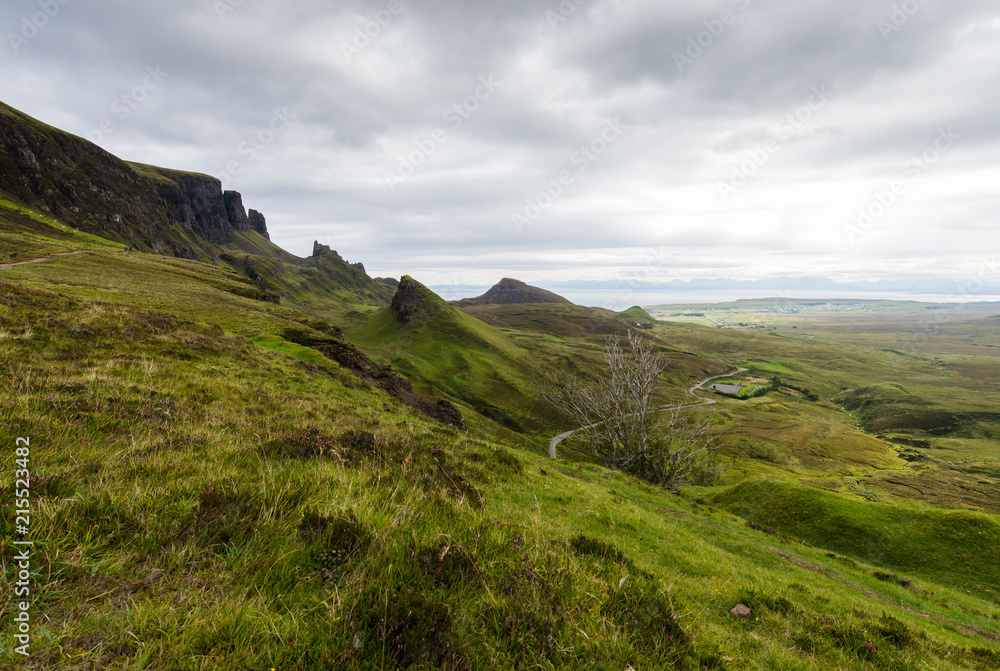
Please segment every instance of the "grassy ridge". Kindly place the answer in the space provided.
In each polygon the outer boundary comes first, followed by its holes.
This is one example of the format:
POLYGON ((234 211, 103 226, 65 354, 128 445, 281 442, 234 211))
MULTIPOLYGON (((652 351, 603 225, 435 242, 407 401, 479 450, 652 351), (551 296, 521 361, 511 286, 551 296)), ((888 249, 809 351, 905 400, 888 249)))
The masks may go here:
MULTIPOLYGON (((327 374, 206 326, 154 311, 33 292, 4 281, 0 285, 2 388, 2 442, 23 434, 32 436, 34 581, 35 647, 26 668, 322 668, 522 668, 538 664, 552 668, 843 669, 994 668, 1000 654, 986 636, 998 624, 995 606, 957 590, 934 585, 932 598, 873 576, 871 567, 847 564, 816 550, 745 528, 743 520, 687 502, 598 467, 546 461, 536 455, 432 424, 394 404, 344 371, 327 374), (741 601, 754 612, 746 622, 728 614, 741 601)), ((3 552, 9 552, 13 518, 4 514, 3 552)), ((2 603, 0 619, 9 621, 11 603, 2 603)))
POLYGON ((713 496, 714 501, 728 510, 755 523, 772 528, 820 547, 895 570, 906 572, 972 591, 1000 604, 1000 557, 993 549, 1000 547, 1000 525, 994 516, 968 511, 947 511, 899 503, 892 505, 850 500, 838 495, 785 480, 758 479, 745 481, 713 496))
MULTIPOLYGON (((783 396, 719 403, 715 428, 759 446, 742 473, 793 474, 812 486, 752 479, 729 490, 692 490, 682 499, 592 465, 549 461, 536 454, 540 444, 470 412, 468 435, 419 417, 314 350, 279 337, 285 330, 331 332, 330 320, 270 301, 257 282, 224 267, 120 251, 98 243, 86 254, 10 269, 0 276, 0 376, 0 442, 31 435, 36 556, 34 612, 39 615, 33 668, 371 668, 398 666, 445 668, 582 668, 843 669, 997 668, 996 567, 987 559, 983 581, 972 583, 978 556, 993 548, 994 518, 905 505, 862 507, 851 475, 909 476, 887 443, 857 431, 838 407, 783 396), (850 544, 863 534, 889 548, 881 553, 850 544), (754 611, 745 622, 728 615, 738 602, 754 611), (945 547, 962 561, 950 575, 945 547), (797 518, 801 510, 816 517, 815 528, 797 518)), ((517 421, 548 421, 528 406, 529 365, 555 360, 591 369, 604 336, 573 338, 541 330, 497 329, 427 297, 434 319, 401 326, 388 309, 377 312, 355 292, 356 307, 340 306, 350 339, 423 384, 492 405, 517 421)), ((667 393, 683 398, 691 381, 733 366, 695 353, 717 351, 734 363, 750 359, 795 384, 829 390, 840 380, 879 379, 886 361, 906 372, 929 364, 888 353, 666 325, 656 327, 671 365, 667 393)), ((11 552, 14 518, 4 509, 2 552, 11 552)), ((57 229, 41 243, 80 244, 57 229)), ((12 470, 6 470, 0 485, 13 486, 12 470)), ((0 622, 13 613, 4 602, 0 622)))
POLYGON ((347 330, 348 339, 364 349, 384 358, 399 372, 410 378, 458 399, 507 426, 529 431, 547 428, 553 414, 534 400, 537 395, 533 387, 533 366, 524 352, 501 332, 449 305, 424 287, 419 287, 421 308, 427 315, 411 324, 401 324, 391 308, 385 308, 375 313, 362 326, 347 330))

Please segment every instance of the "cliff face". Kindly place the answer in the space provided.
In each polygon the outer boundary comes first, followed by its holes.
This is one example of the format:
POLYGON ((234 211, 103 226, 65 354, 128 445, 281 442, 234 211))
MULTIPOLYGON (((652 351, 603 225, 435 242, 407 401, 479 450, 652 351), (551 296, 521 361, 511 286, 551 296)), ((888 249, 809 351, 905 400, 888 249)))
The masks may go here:
POLYGON ((234 231, 256 231, 267 238, 265 220, 258 212, 252 221, 244 209, 241 196, 236 191, 223 193, 220 181, 213 177, 127 163, 86 140, 53 128, 0 103, 0 189, 25 204, 46 212, 82 230, 118 240, 135 248, 186 258, 196 258, 214 254, 208 247, 192 248, 191 239, 217 244, 231 243, 234 231))
POLYGON ((266 221, 264 216, 259 212, 251 208, 248 213, 248 217, 250 229, 258 233, 267 239, 270 240, 269 234, 266 228, 266 221))

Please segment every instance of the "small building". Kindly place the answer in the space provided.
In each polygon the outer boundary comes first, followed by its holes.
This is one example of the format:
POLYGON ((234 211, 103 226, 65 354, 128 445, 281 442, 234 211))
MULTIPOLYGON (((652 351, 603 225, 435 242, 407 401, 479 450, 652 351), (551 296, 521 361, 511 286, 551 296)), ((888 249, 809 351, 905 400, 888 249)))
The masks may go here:
POLYGON ((742 390, 742 385, 715 383, 710 386, 710 389, 716 391, 727 394, 738 395, 742 390))

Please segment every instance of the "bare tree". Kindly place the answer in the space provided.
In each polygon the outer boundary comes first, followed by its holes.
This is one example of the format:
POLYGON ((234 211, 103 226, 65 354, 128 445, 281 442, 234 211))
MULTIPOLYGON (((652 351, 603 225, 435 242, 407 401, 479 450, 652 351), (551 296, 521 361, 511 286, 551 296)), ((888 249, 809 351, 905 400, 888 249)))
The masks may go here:
POLYGON ((708 484, 716 479, 723 468, 718 458, 721 447, 709 432, 708 420, 690 429, 681 416, 681 404, 657 409, 654 394, 667 363, 652 342, 630 330, 625 342, 618 335, 608 339, 604 355, 607 373, 600 377, 589 377, 560 370, 549 371, 540 386, 543 398, 582 425, 575 435, 590 444, 605 466, 634 474, 652 483, 672 489, 685 484, 708 484))

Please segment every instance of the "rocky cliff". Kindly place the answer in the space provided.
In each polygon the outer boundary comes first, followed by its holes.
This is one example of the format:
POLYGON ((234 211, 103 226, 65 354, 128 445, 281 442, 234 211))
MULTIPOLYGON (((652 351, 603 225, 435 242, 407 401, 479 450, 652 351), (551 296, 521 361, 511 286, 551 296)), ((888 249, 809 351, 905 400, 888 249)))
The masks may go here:
POLYGON ((251 208, 248 213, 248 217, 250 229, 258 233, 268 240, 270 240, 269 234, 267 230, 265 217, 259 212, 251 208))
POLYGON ((255 231, 268 238, 264 217, 255 211, 248 215, 237 191, 223 192, 221 182, 213 177, 124 162, 91 142, 48 126, 0 102, 0 191, 29 206, 49 213, 76 228, 117 240, 136 248, 186 258, 214 257, 212 245, 232 242, 234 231, 255 231))

